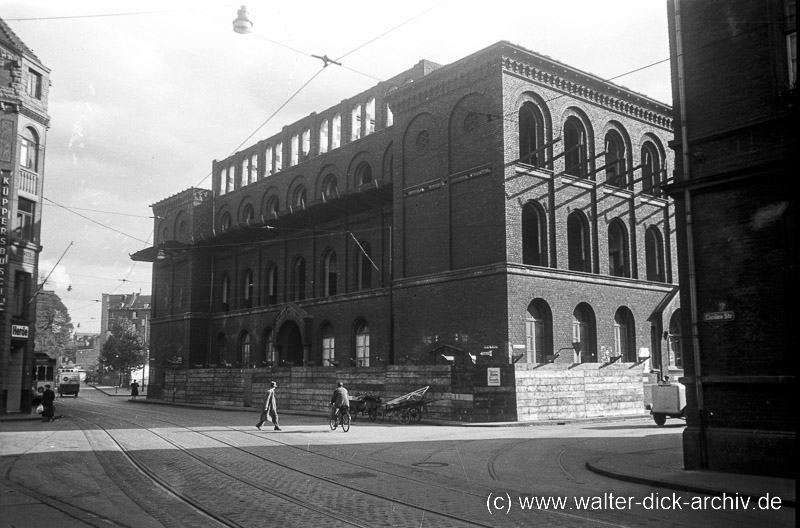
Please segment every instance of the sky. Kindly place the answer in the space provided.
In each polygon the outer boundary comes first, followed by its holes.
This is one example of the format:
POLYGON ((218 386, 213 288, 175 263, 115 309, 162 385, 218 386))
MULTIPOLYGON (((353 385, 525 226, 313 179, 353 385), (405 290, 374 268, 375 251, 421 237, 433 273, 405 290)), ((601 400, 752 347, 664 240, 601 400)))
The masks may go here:
POLYGON ((494 0, 490 2, 463 0, 382 2, 353 0, 286 2, 251 0, 246 6, 254 30, 252 35, 237 35, 231 28, 242 2, 222 0, 2 0, 0 16, 50 70, 49 125, 46 142, 39 284, 59 295, 69 311, 76 333, 99 333, 102 293, 151 293, 151 264, 131 261, 129 255, 153 244, 152 204, 191 187, 211 188, 211 164, 280 131, 282 127, 314 112, 322 111, 407 69, 424 58, 445 66, 503 39, 671 105, 666 0, 494 0), (342 67, 331 65, 301 89, 323 66, 312 54, 341 58, 342 67))

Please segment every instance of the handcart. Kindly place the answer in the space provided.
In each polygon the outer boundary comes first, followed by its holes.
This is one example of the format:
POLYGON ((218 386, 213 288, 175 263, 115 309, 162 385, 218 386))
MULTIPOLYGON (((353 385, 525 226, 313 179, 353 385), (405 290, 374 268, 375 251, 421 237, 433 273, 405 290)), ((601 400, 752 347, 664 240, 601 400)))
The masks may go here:
POLYGON ((378 414, 378 409, 381 404, 381 398, 373 395, 359 395, 354 397, 350 398, 350 412, 352 420, 355 421, 359 414, 363 416, 368 416, 371 421, 376 421, 378 414))
POLYGON ((657 426, 663 426, 666 422, 666 418, 685 418, 686 403, 685 386, 678 384, 670 384, 667 380, 653 387, 651 413, 657 426))
POLYGON ((395 415, 399 423, 404 425, 413 422, 419 423, 423 413, 426 412, 426 407, 432 400, 426 399, 425 394, 429 387, 427 386, 389 401, 379 407, 378 412, 382 422, 387 419, 391 420, 395 415))

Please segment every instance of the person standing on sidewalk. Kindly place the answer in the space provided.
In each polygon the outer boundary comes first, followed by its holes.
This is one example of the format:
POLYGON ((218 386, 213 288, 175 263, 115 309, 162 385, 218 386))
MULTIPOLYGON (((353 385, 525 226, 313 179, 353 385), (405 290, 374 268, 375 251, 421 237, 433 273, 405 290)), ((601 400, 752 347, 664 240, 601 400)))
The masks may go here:
POLYGON ((256 425, 257 429, 261 430, 262 424, 266 422, 268 417, 269 417, 274 425, 274 430, 277 431, 282 431, 281 430, 278 424, 278 417, 276 405, 275 391, 277 387, 277 383, 275 381, 271 381, 269 390, 267 392, 259 421, 256 425))
POLYGON ((131 396, 133 400, 137 400, 136 399, 139 394, 139 386, 138 382, 134 380, 131 384, 131 396))
POLYGON ((55 418, 54 404, 55 398, 55 393, 51 389, 50 384, 45 385, 45 389, 42 396, 42 403, 44 410, 42 413, 42 421, 53 421, 55 418))

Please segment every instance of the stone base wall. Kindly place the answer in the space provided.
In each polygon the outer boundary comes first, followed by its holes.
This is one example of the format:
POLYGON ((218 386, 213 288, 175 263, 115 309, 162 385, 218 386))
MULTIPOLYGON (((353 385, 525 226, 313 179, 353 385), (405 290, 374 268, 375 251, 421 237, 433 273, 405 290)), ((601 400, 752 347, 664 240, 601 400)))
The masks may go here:
POLYGON ((351 395, 377 395, 385 402, 427 386, 427 417, 440 420, 473 422, 524 421, 551 420, 644 414, 642 366, 628 363, 616 363, 611 365, 583 364, 575 366, 552 364, 539 366, 523 364, 499 365, 501 385, 488 386, 487 366, 466 368, 443 365, 401 365, 361 368, 303 367, 251 369, 222 368, 208 369, 180 369, 168 371, 165 377, 164 391, 159 395, 147 395, 170 402, 260 409, 271 380, 278 383, 277 397, 279 410, 327 412, 332 392, 338 381, 342 381, 351 395))
POLYGON ((607 365, 596 363, 585 363, 574 366, 554 363, 537 366, 524 364, 516 366, 516 392, 518 421, 528 421, 622 416, 645 415, 642 365, 627 363, 614 363, 607 365))

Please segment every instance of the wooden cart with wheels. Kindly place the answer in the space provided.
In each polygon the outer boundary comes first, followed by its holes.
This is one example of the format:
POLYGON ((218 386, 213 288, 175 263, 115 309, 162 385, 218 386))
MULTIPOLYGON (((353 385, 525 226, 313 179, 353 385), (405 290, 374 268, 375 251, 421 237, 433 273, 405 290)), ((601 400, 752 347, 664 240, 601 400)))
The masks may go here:
POLYGON ((395 415, 400 424, 419 423, 428 403, 433 401, 425 398, 425 394, 429 387, 427 386, 389 401, 382 405, 377 410, 382 422, 387 419, 391 420, 395 415))

